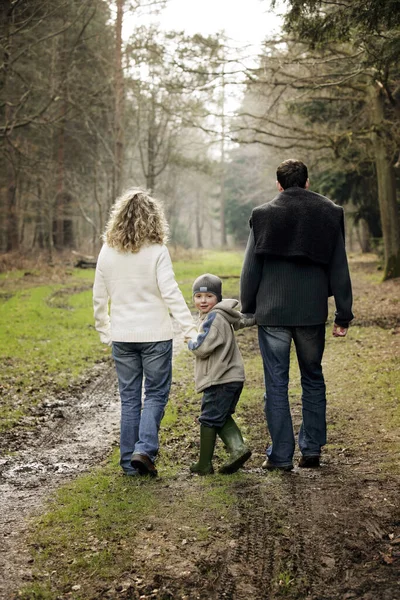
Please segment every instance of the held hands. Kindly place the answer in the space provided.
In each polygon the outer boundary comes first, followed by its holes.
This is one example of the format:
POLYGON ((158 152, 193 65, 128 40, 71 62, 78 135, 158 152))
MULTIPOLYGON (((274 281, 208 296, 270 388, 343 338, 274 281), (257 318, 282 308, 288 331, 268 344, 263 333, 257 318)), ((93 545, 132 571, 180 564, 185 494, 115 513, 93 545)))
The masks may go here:
POLYGON ((240 321, 239 321, 233 325, 235 331, 246 327, 251 327, 255 325, 256 323, 255 318, 253 314, 247 314, 242 313, 241 316, 240 321))
POLYGON ((112 345, 112 341, 110 333, 100 333, 100 341, 104 344, 111 347, 112 345))
POLYGON ((334 323, 332 335, 335 337, 345 337, 347 333, 348 329, 340 326, 335 323, 334 323))
POLYGON ((185 336, 184 341, 187 346, 188 351, 192 350, 197 341, 197 337, 186 337, 185 336))

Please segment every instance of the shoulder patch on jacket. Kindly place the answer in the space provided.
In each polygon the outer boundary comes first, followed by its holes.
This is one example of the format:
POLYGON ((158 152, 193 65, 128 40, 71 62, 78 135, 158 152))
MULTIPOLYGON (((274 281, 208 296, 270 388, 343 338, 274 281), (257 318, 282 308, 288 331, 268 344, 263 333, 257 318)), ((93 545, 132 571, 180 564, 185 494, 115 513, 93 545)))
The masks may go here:
POLYGON ((203 323, 203 330, 198 336, 196 341, 191 340, 188 342, 188 346, 189 350, 195 350, 199 348, 206 338, 209 333, 211 326, 217 315, 217 312, 210 312, 203 323))

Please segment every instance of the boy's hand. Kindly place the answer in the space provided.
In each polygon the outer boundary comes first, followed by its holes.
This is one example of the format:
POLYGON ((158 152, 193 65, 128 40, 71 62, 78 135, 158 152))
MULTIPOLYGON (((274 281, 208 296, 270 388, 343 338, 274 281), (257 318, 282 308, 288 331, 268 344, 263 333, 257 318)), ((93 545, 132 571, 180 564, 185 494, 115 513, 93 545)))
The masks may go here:
POLYGON ((345 337, 347 333, 348 329, 349 328, 342 327, 334 323, 332 335, 335 337, 345 337))

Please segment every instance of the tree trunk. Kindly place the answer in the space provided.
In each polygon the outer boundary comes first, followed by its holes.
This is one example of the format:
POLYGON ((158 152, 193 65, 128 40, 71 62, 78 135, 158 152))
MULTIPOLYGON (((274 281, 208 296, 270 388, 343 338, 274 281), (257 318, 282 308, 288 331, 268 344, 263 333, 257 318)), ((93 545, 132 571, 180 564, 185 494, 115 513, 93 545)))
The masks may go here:
POLYGON ((362 253, 367 253, 371 251, 371 236, 368 224, 365 219, 360 219, 357 229, 357 234, 362 253))
POLYGON ((64 177, 65 135, 65 103, 63 100, 62 105, 63 105, 59 133, 56 137, 57 143, 57 175, 55 207, 55 215, 56 215, 54 227, 54 244, 57 249, 62 249, 64 245, 64 177))
POLYGON ((115 97, 114 148, 113 192, 114 199, 121 193, 122 189, 123 165, 123 152, 124 150, 123 135, 124 99, 124 86, 122 56, 122 31, 124 4, 125 0, 117 0, 116 38, 115 69, 115 97))
POLYGON ((67 41, 66 32, 64 32, 62 40, 62 47, 59 57, 60 69, 61 91, 60 123, 58 133, 56 136, 56 178, 55 221, 53 234, 54 244, 57 249, 62 249, 65 247, 74 247, 74 239, 73 222, 71 216, 71 195, 65 191, 65 162, 66 140, 66 131, 68 100, 67 75, 67 41))
MULTIPOLYGON (((7 242, 6 251, 15 251, 19 249, 19 245, 18 222, 16 201, 17 197, 16 191, 17 191, 15 171, 14 166, 11 161, 11 155, 10 158, 7 162, 7 233, 7 242)), ((12 150, 10 146, 10 154, 12 154, 12 150)))
MULTIPOLYGON (((3 90, 5 86, 7 77, 9 61, 10 25, 11 17, 11 0, 3 0, 0 4, 0 34, 2 41, 3 52, 1 57, 3 63, 0 70, 0 90, 3 90)), ((0 113, 4 119, 4 105, 0 102, 0 113)), ((3 125, 3 118, 2 123, 3 125)))
POLYGON ((97 255, 101 247, 101 241, 98 232, 103 232, 104 222, 103 211, 103 207, 98 194, 98 166, 96 161, 94 167, 94 178, 93 182, 94 188, 94 197, 98 210, 98 221, 99 225, 98 229, 93 229, 93 235, 92 244, 93 246, 92 251, 93 255, 97 255))
POLYGON ((46 220, 44 214, 44 210, 42 194, 42 188, 39 182, 37 184, 37 195, 38 201, 37 206, 35 226, 34 235, 32 245, 32 250, 37 245, 41 249, 47 248, 47 229, 45 225, 46 220))
POLYGON ((156 129, 155 121, 156 117, 155 112, 155 97, 153 93, 151 97, 151 102, 149 120, 148 133, 147 156, 147 164, 146 185, 150 193, 154 193, 155 185, 155 171, 156 149, 156 136, 155 127, 156 129))
MULTIPOLYGON (((5 215, 5 245, 6 251, 14 251, 19 249, 19 234, 18 230, 17 199, 16 160, 15 152, 10 140, 12 133, 10 132, 5 140, 4 154, 6 163, 6 180, 5 193, 0 202, 0 212, 5 215)), ((13 114, 13 108, 11 103, 4 102, 8 97, 8 91, 12 84, 10 81, 8 70, 11 54, 11 32, 13 25, 13 18, 10 1, 6 0, 2 6, 0 12, 0 34, 3 39, 2 45, 4 49, 2 58, 3 62, 0 71, 0 111, 1 125, 12 122, 13 114)))
POLYGON ((196 194, 195 212, 195 216, 196 238, 196 242, 197 248, 203 248, 202 235, 202 229, 203 225, 201 217, 201 207, 202 207, 200 199, 200 194, 196 194))
POLYGON ((220 179, 220 237, 221 247, 223 248, 227 246, 226 226, 225 219, 225 138, 225 117, 224 113, 225 109, 225 87, 224 66, 222 66, 222 84, 221 107, 221 113, 222 117, 221 126, 221 146, 220 179))
POLYGON ((383 280, 394 278, 400 276, 400 222, 396 194, 396 187, 394 167, 388 155, 385 140, 386 135, 384 120, 384 97, 380 88, 373 88, 372 95, 372 123, 373 127, 372 140, 374 150, 378 187, 378 196, 382 229, 384 248, 384 271, 383 280))

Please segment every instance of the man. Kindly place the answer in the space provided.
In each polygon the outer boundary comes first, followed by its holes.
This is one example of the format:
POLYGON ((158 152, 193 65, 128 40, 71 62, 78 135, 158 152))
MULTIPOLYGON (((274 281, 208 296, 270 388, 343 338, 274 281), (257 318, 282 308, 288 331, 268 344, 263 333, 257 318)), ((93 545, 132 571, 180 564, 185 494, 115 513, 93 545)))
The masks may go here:
POLYGON ((270 202, 253 209, 250 221, 251 228, 241 276, 241 305, 243 313, 254 313, 258 327, 260 349, 263 361, 265 381, 265 413, 272 442, 267 451, 267 459, 263 466, 268 469, 292 470, 295 443, 288 396, 290 346, 293 338, 301 375, 302 397, 302 420, 298 441, 302 456, 298 466, 309 468, 319 467, 321 450, 326 442, 326 403, 325 386, 321 363, 325 344, 325 324, 328 313, 328 297, 333 294, 336 306, 333 336, 344 337, 352 318, 352 292, 344 242, 344 210, 325 197, 308 190, 309 184, 307 167, 301 161, 290 159, 280 164, 277 170, 277 187, 280 193, 270 202))

